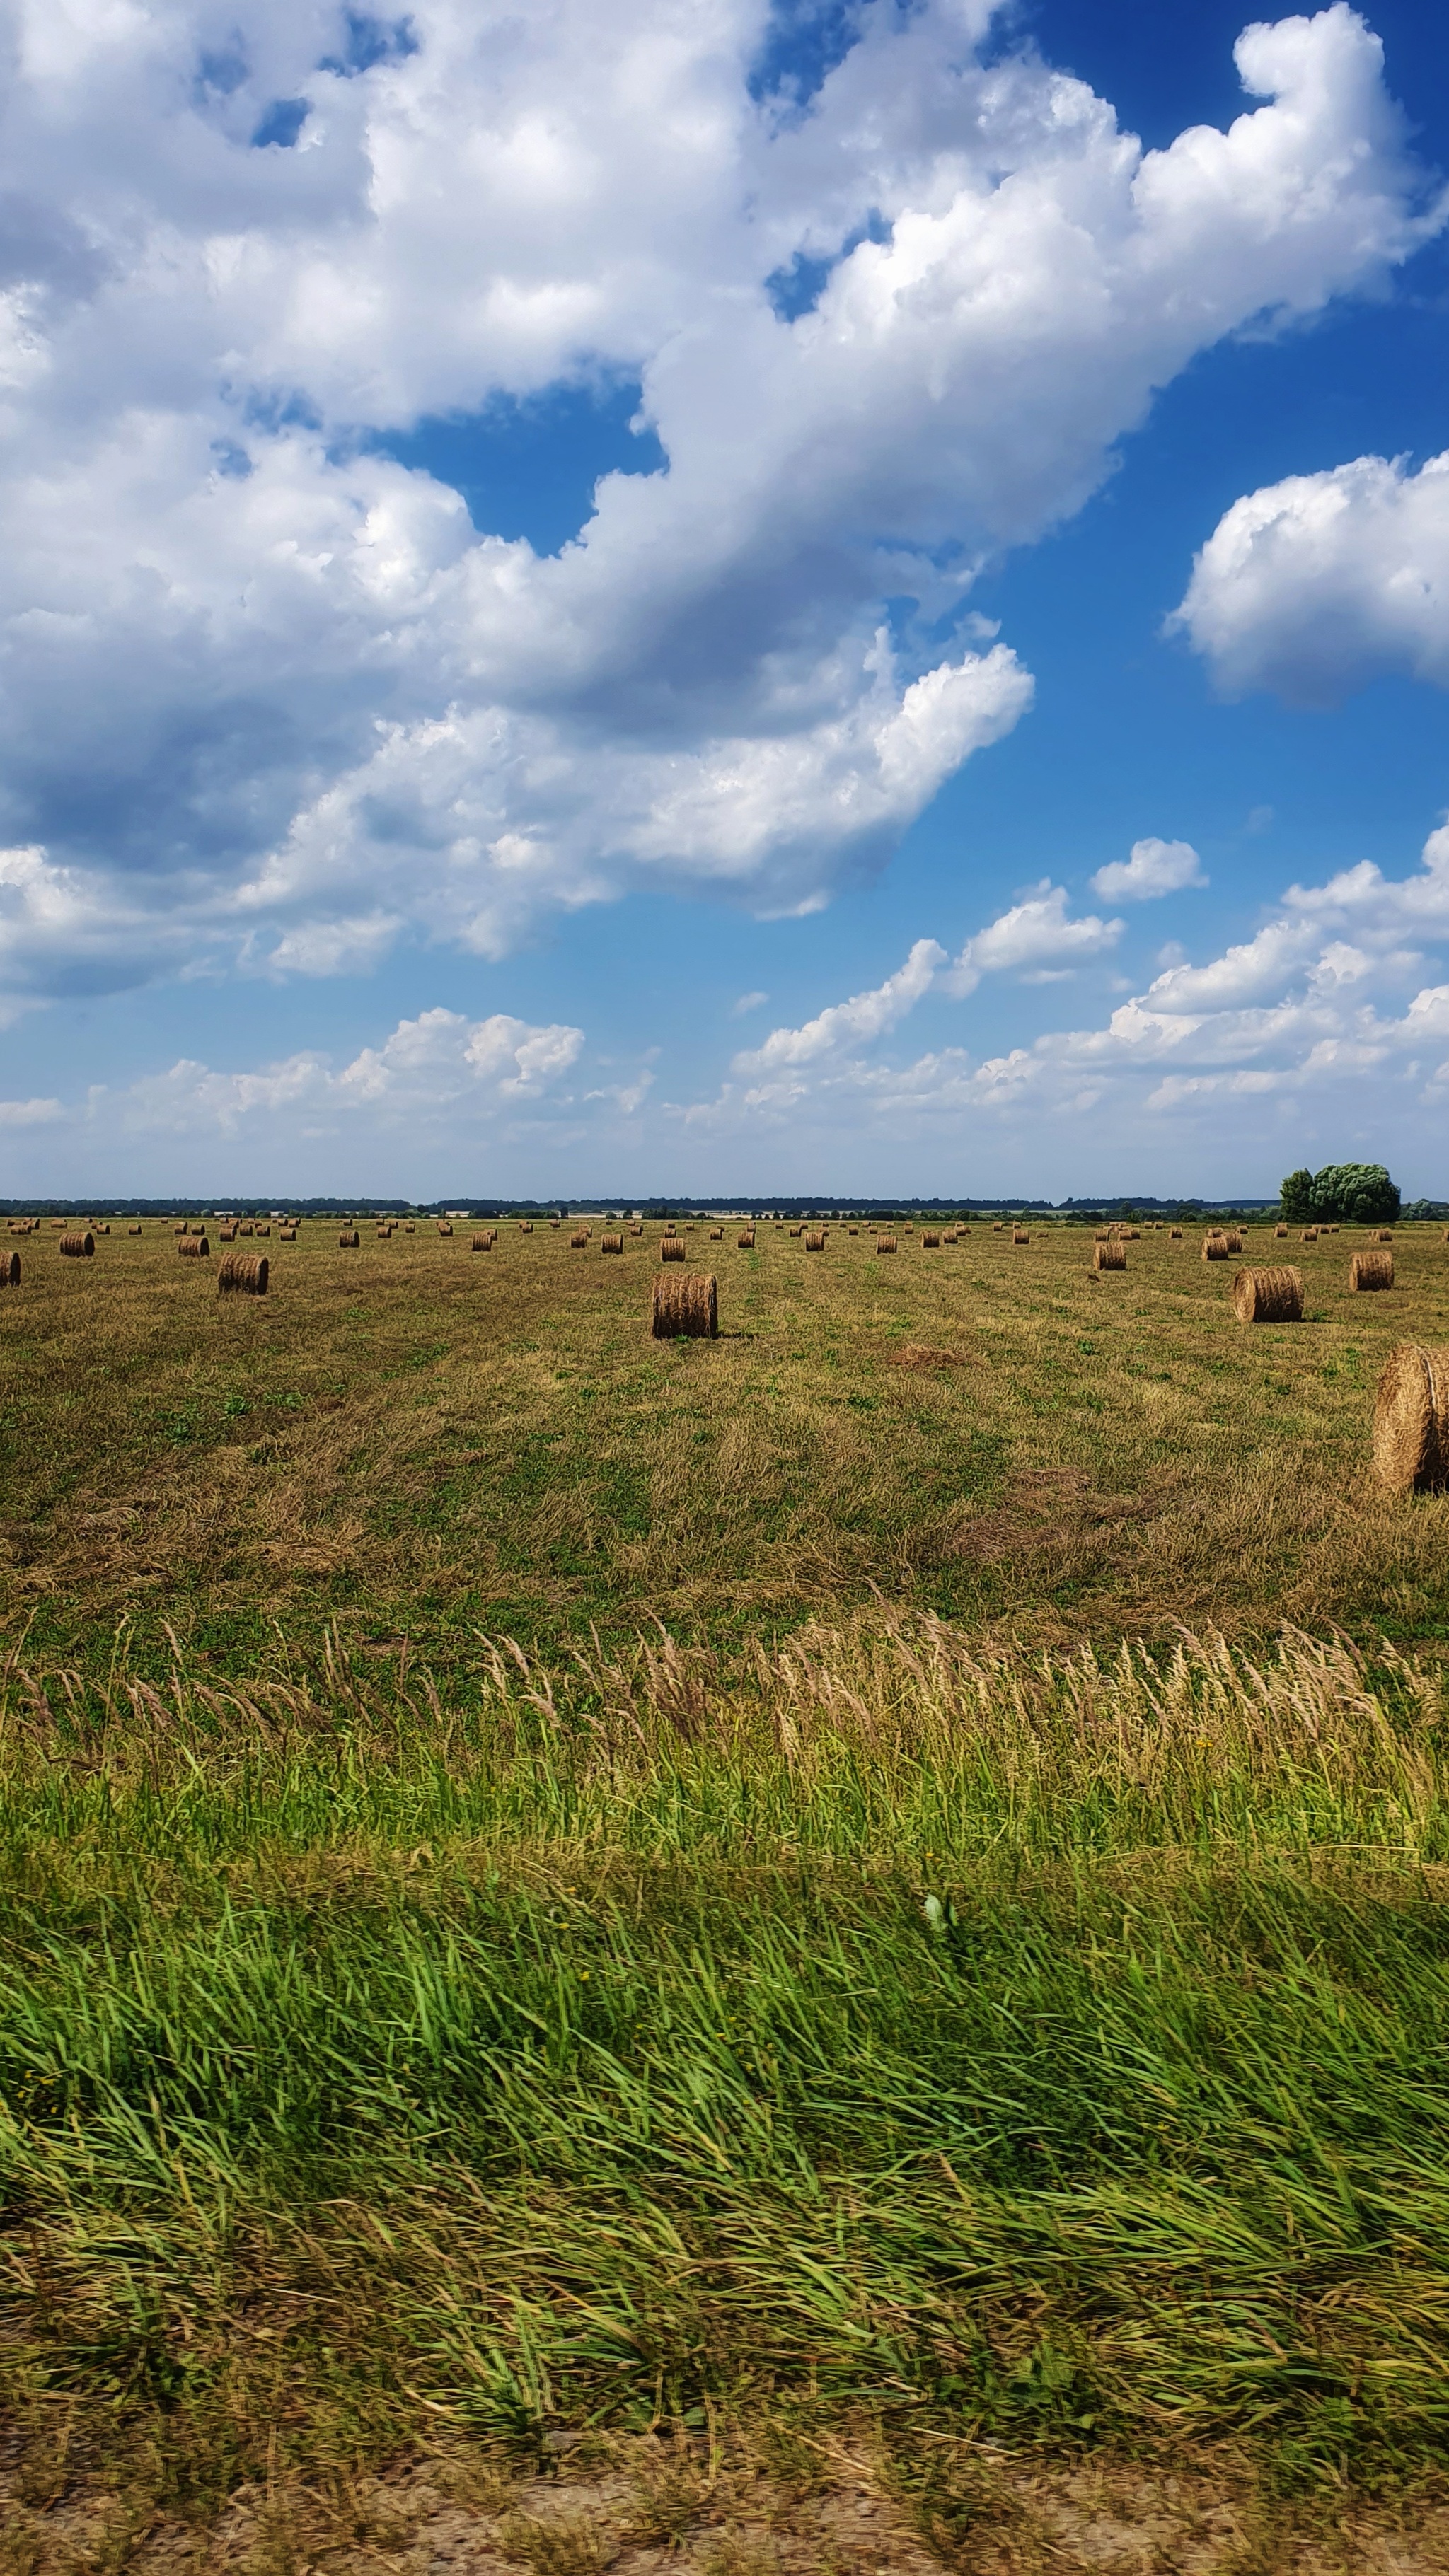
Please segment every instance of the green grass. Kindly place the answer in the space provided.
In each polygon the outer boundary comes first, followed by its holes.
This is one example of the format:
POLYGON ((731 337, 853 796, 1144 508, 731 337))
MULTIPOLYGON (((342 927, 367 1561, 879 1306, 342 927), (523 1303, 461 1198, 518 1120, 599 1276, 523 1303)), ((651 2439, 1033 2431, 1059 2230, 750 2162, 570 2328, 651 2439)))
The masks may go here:
POLYGON ((377 1694, 335 1655, 327 1681, 275 1674, 244 1701, 177 1671, 165 1695, 121 1671, 105 1703, 11 1674, 0 1987, 12 2399, 41 2440, 80 2397, 93 2433, 144 2450, 159 2491, 203 2504, 264 2467, 389 2454, 428 2420, 500 2440, 560 2422, 636 2427, 663 2411, 871 2413, 904 2451, 932 2421, 1033 2448, 1236 2444, 1282 2478, 1408 2476, 1442 2454, 1449 2417, 1444 1694, 1419 1667, 1296 1642, 1256 1665, 1219 1648, 1050 1663, 983 1657, 931 1626, 804 1640, 745 1680, 668 1653, 558 1676, 501 1655, 473 1720, 377 1694))
POLYGON ((877 1260, 869 1237, 693 1246, 721 1275, 721 1341, 656 1347, 643 1331, 653 1248, 604 1262, 545 1232, 472 1257, 464 1237, 278 1247, 272 1297, 223 1302, 157 1232, 63 1266, 41 1239, 7 1300, 0 1749, 0 2274, 7 2286, 0 2372, 20 2447, 209 2513, 241 2482, 388 2462, 433 2432, 527 2446, 550 2424, 631 2429, 662 2416, 873 2428, 923 2492, 931 2440, 982 2433, 1019 2455, 1230 2452, 1268 2482, 1406 2482, 1438 2470, 1449 2430, 1447 1497, 1389 1497, 1366 1465, 1374 1378, 1394 1338, 1449 1341, 1449 1265, 1435 1229, 1399 1229, 1392 1296, 1347 1295, 1348 1237, 1302 1252, 1314 1322, 1246 1333, 1231 1320, 1224 1267, 1144 1240, 1126 1276, 1092 1281, 1083 1234, 1056 1228, 1019 1252, 979 1228, 962 1246, 877 1260))

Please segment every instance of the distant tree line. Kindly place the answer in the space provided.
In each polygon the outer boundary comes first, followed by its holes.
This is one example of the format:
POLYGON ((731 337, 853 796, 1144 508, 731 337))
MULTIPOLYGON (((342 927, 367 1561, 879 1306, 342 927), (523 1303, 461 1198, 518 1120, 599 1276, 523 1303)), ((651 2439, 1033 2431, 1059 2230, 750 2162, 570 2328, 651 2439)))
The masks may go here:
POLYGON ((1280 1202, 1283 1218, 1290 1223, 1391 1224, 1401 1215, 1401 1193, 1384 1167, 1377 1164, 1345 1163, 1322 1167, 1316 1174, 1303 1167, 1291 1173, 1282 1181, 1280 1202))

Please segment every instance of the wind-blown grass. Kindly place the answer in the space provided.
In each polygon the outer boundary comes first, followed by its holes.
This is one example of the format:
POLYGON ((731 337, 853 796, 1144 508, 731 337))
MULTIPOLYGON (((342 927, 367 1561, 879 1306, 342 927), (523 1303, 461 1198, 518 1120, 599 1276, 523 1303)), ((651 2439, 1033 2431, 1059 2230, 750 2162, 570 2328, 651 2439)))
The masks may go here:
POLYGON ((247 1692, 176 1669, 164 1689, 118 1660, 104 1685, 11 1666, 4 1676, 0 2045, 13 2393, 39 2442, 60 2406, 151 2459, 158 2489, 212 2496, 266 2462, 385 2456, 428 2420, 514 2435, 554 2421, 636 2426, 661 2409, 868 2409, 899 2444, 931 2422, 982 2426, 1011 2444, 1234 2442, 1290 2472, 1406 2473, 1441 2453, 1449 2423, 1445 1690, 1433 1669, 1291 1634, 1257 1659, 1212 1639, 1098 1656, 984 1652, 941 1622, 885 1620, 720 1664, 659 1639, 552 1671, 507 1645, 484 1646, 461 1713, 423 1683, 385 1690, 331 1646, 315 1672, 283 1658, 247 1692))

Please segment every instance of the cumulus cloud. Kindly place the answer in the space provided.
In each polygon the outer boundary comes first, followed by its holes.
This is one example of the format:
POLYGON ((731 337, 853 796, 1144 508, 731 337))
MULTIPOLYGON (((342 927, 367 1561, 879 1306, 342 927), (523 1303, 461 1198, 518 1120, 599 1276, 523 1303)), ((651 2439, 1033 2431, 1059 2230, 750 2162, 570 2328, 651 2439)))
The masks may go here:
POLYGON ((504 0, 430 0, 376 21, 331 0, 171 0, 169 7, 16 11, 5 107, 6 191, 1 202, 0 832, 25 864, 0 881, 0 966, 25 993, 103 988, 194 965, 286 974, 356 973, 405 933, 499 954, 547 913, 651 885, 724 893, 764 913, 808 909, 883 856, 952 770, 1024 717, 1031 680, 966 606, 977 567, 1079 508, 1160 386, 1224 334, 1305 315, 1379 278, 1439 223, 1384 85, 1379 43, 1347 5, 1248 29, 1236 57, 1251 104, 1226 132, 1198 127, 1147 153, 1085 85, 993 42, 987 0, 861 11, 846 55, 806 102, 760 84, 768 0, 644 1, 626 11, 570 0, 521 14, 504 0), (551 556, 471 522, 458 494, 383 452, 388 434, 558 389, 635 382, 659 470, 603 476, 574 539, 551 556), (822 284, 786 303, 780 279, 822 284))
POLYGON ((1189 843, 1148 837, 1134 843, 1127 861, 1107 863, 1091 879, 1093 891, 1108 902, 1154 899, 1186 888, 1203 886, 1208 882, 1196 850, 1189 843))
POLYGON ((1188 591, 1170 623, 1186 634, 1227 692, 1264 688, 1300 705, 1326 705, 1381 672, 1399 669, 1441 686, 1449 685, 1449 452, 1411 472, 1404 460, 1367 456, 1325 472, 1288 478, 1234 502, 1196 558, 1188 591))
POLYGON ((339 1069, 324 1054, 310 1049, 256 1070, 222 1072, 187 1058, 118 1090, 96 1085, 89 1096, 90 1119, 126 1135, 159 1130, 198 1136, 234 1136, 250 1123, 285 1127, 285 1133, 312 1140, 344 1128, 349 1118, 366 1111, 370 1131, 416 1127, 450 1112, 500 1114, 544 1101, 579 1057, 584 1032, 565 1025, 535 1026, 503 1013, 473 1022, 442 1006, 400 1022, 378 1047, 366 1047, 339 1069))
POLYGON ((1050 972, 1064 961, 1075 962, 1099 955, 1114 946, 1124 926, 1120 920, 1104 921, 1094 914, 1070 920, 1067 913, 1068 897, 1065 890, 1046 881, 1031 895, 1023 899, 966 943, 946 979, 947 989, 958 995, 970 994, 986 972, 1018 971, 1050 972))

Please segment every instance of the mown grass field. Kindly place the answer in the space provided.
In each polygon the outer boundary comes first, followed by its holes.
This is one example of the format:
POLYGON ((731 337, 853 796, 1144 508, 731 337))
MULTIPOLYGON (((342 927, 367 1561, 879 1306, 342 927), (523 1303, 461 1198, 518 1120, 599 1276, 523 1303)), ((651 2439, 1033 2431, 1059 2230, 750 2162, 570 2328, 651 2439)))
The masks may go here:
MULTIPOLYGON (((876 1257, 873 1234, 690 1245, 721 1277, 721 1341, 656 1347, 646 1335, 651 1239, 612 1259, 504 1228, 491 1255, 421 1232, 343 1254, 323 1228, 275 1256, 269 1299, 224 1301, 158 1230, 72 1265, 34 1238, 4 1309, 8 1656, 0 1675, 0 2150, 4 2163, 1 2501, 39 2569, 67 2483, 117 2498, 113 2564, 142 2563, 164 2516, 209 2524, 237 2489, 335 2500, 364 2472, 438 2453, 515 2468, 560 2428, 628 2436, 660 2423, 769 2445, 797 2483, 848 2446, 951 2567, 1101 2562, 1051 2548, 997 2560, 1001 2462, 1216 2465, 1330 2523, 1355 2493, 1423 2519, 1449 2442, 1448 1496, 1385 1496, 1367 1470, 1373 1379, 1391 1339, 1449 1340, 1449 1256, 1436 1229, 1398 1229, 1393 1293, 1348 1296, 1349 1235, 1301 1248, 1310 1321, 1245 1331, 1231 1319, 1227 1265, 1153 1236, 1100 1281, 1079 1228, 876 1257)), ((586 2531, 562 2553, 520 2524, 507 2547, 557 2576, 610 2557, 586 2531)), ((836 2551, 747 2561, 852 2570, 884 2561, 836 2551)))

